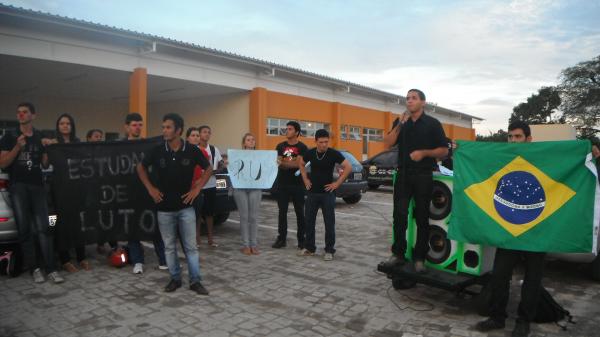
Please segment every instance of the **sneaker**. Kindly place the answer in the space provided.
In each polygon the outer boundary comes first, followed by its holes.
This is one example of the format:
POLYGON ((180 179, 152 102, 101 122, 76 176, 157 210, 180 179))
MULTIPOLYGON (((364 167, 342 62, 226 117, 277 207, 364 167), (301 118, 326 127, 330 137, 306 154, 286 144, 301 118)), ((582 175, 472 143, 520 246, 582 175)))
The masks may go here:
POLYGON ((283 240, 277 239, 273 245, 272 244, 272 248, 279 249, 287 246, 286 240, 283 240))
POLYGON ((426 271, 426 269, 424 265, 424 261, 422 260, 416 260, 414 264, 415 271, 418 273, 425 273, 426 271))
POLYGON ((325 253, 323 257, 324 261, 332 261, 334 259, 334 255, 331 253, 325 253))
POLYGON ((181 280, 175 280, 171 279, 167 286, 164 289, 165 292, 173 292, 182 286, 182 284, 181 280))
POLYGON ((475 327, 476 330, 482 332, 487 332, 493 330, 503 329, 505 327, 505 323, 504 320, 498 320, 491 318, 486 319, 486 320, 478 322, 475 327))
POLYGON ((245 247, 241 249, 242 254, 247 255, 252 255, 252 252, 250 247, 245 247))
POLYGON ((143 272, 143 264, 141 263, 137 263, 134 265, 133 272, 135 274, 142 274, 143 272))
POLYGON ((512 332, 511 336, 514 337, 525 337, 529 336, 530 330, 529 322, 519 319, 517 319, 516 322, 514 329, 512 332))
POLYGON ((166 265, 159 264, 158 269, 161 270, 168 270, 168 266, 166 265))
POLYGON ((33 271, 32 276, 35 283, 41 283, 45 282, 45 279, 43 274, 40 268, 37 268, 33 271))
POLYGON ((197 294, 202 295, 208 295, 209 293, 203 286, 200 282, 195 282, 190 285, 190 290, 195 291, 197 294))
POLYGON ((250 248, 252 255, 260 255, 260 252, 258 248, 256 247, 250 247, 250 248))
POLYGON ((62 283, 65 281, 63 277, 61 277, 59 273, 56 271, 55 271, 48 274, 48 279, 52 281, 56 284, 62 283))
POLYGON ((63 264, 63 269, 67 272, 71 273, 78 272, 79 270, 73 263, 69 262, 63 264))
POLYGON ((308 250, 308 249, 305 248, 297 252, 297 256, 314 256, 315 254, 315 253, 308 250))

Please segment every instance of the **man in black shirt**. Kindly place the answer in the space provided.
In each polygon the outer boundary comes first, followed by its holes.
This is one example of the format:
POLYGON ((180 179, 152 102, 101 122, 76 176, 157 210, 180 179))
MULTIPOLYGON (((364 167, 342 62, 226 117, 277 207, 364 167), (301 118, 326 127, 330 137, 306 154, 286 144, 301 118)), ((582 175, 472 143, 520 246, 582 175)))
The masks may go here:
POLYGON ((201 280, 198 251, 196 245, 196 226, 195 211, 191 205, 212 173, 212 168, 198 148, 182 140, 181 135, 184 127, 182 118, 176 114, 168 114, 163 117, 162 132, 165 141, 148 152, 141 163, 137 167, 137 172, 142 182, 157 206, 158 225, 165 244, 165 253, 170 274, 171 280, 165 288, 165 292, 173 292, 182 285, 181 272, 176 247, 176 238, 179 233, 187 260, 190 282, 190 289, 201 295, 209 295, 207 291, 200 282, 201 280), (147 168, 151 165, 157 172, 157 186, 153 185, 149 178, 147 168), (204 169, 202 176, 192 185, 193 173, 197 165, 204 169))
POLYGON ((298 249, 304 248, 304 229, 305 225, 304 210, 304 200, 305 192, 301 177, 294 174, 298 169, 299 157, 303 156, 307 149, 306 145, 298 140, 301 131, 300 124, 294 121, 289 121, 287 124, 286 134, 287 140, 277 145, 278 158, 279 168, 276 182, 277 190, 277 199, 279 211, 278 224, 278 236, 272 248, 281 248, 286 246, 287 230, 287 214, 290 197, 292 199, 297 221, 297 231, 298 249))
POLYGON ((304 248, 297 254, 300 256, 313 256, 316 250, 315 241, 315 224, 318 208, 321 207, 325 225, 325 249, 324 260, 329 261, 333 260, 335 249, 335 204, 336 198, 335 191, 345 180, 353 169, 348 160, 338 151, 329 147, 329 132, 323 129, 316 130, 315 137, 317 147, 307 151, 299 161, 299 166, 303 181, 307 191, 307 198, 305 207, 306 221, 304 248), (342 164, 343 170, 337 180, 333 183, 333 171, 336 164, 342 164), (310 180, 307 174, 305 163, 310 163, 310 180))
MULTIPOLYGON (((504 328, 507 315, 506 308, 508 303, 513 269, 521 260, 525 267, 525 273, 521 289, 521 298, 518 308, 518 315, 511 337, 528 337, 530 330, 530 322, 534 320, 541 294, 544 263, 546 253, 508 249, 497 247, 495 255, 492 276, 489 284, 491 292, 490 305, 490 317, 483 321, 478 322, 475 327, 478 331, 485 332, 504 328)), ((532 141, 530 126, 522 121, 513 121, 508 127, 508 143, 528 143, 532 141)))
POLYGON ((46 194, 43 184, 41 166, 48 167, 48 157, 41 140, 42 136, 32 125, 36 115, 35 108, 31 103, 22 103, 17 106, 17 118, 20 125, 15 134, 5 134, 0 143, 0 169, 8 168, 10 183, 9 191, 12 203, 12 207, 18 230, 19 238, 24 256, 24 263, 29 269, 36 283, 41 283, 45 281, 36 255, 35 242, 39 242, 39 252, 45 264, 45 270, 49 279, 56 283, 60 283, 64 280, 55 269, 53 239, 48 230, 49 224, 46 194))
POLYGON ((403 264, 407 248, 406 233, 408 217, 408 209, 411 198, 415 199, 415 214, 417 225, 417 239, 413 256, 415 270, 419 272, 425 272, 423 264, 429 247, 428 241, 429 209, 433 185, 432 170, 437 159, 445 157, 449 153, 445 135, 441 124, 438 120, 424 113, 426 102, 425 94, 421 91, 416 89, 410 89, 406 95, 407 110, 398 121, 390 132, 384 137, 384 141, 387 146, 398 145, 398 172, 394 187, 394 212, 393 216, 394 224, 393 229, 394 243, 392 247, 392 255, 385 265, 388 268, 403 264))
MULTIPOLYGON (((126 141, 133 141, 142 140, 143 117, 137 112, 133 112, 126 115, 124 127, 127 135, 121 140, 126 141)), ((136 239, 128 239, 129 256, 130 262, 133 266, 133 274, 142 274, 144 271, 145 255, 143 247, 140 240, 136 239)), ((158 267, 161 271, 167 269, 164 243, 159 232, 154 234, 153 244, 156 255, 158 259, 158 267)), ((116 242, 110 243, 111 247, 116 247, 116 242)))

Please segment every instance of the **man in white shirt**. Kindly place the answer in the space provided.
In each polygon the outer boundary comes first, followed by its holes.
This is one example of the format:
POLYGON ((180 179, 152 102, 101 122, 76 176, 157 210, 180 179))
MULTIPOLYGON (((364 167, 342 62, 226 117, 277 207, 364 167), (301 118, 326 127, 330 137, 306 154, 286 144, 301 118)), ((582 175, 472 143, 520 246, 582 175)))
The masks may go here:
MULTIPOLYGON (((216 178, 213 174, 203 188, 202 192, 204 197, 204 201, 202 209, 202 214, 205 220, 207 230, 208 242, 209 246, 214 247, 218 246, 214 240, 213 234, 214 214, 216 195, 216 178)), ((210 126, 204 125, 199 127, 200 137, 200 141, 199 146, 205 155, 209 155, 207 158, 213 169, 213 172, 217 170, 222 160, 221 154, 218 148, 208 143, 212 133, 210 126)))

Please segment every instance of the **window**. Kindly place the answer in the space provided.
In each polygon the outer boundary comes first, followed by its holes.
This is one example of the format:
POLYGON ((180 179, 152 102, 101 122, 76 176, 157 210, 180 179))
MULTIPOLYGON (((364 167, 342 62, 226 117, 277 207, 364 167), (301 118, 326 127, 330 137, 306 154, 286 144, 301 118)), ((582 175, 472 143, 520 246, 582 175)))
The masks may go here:
POLYGON ((354 140, 362 140, 361 137, 360 127, 354 126, 349 126, 348 131, 349 129, 349 139, 354 140))
MULTIPOLYGON (((320 122, 308 121, 298 121, 301 127, 301 135, 307 137, 314 137, 316 130, 320 129, 324 129, 330 132, 330 124, 320 122)), ((287 127, 287 123, 291 120, 287 119, 268 118, 267 123, 267 128, 266 133, 269 135, 285 135, 287 127)))
POLYGON ((306 137, 314 137, 317 129, 324 129, 328 131, 330 131, 330 129, 329 124, 319 122, 305 121, 299 121, 299 122, 301 126, 301 134, 306 137))
POLYGON ((348 134, 347 136, 346 127, 348 126, 344 125, 341 125, 340 130, 341 139, 344 140, 348 139, 348 134))
POLYGON ((346 125, 342 125, 340 129, 341 135, 341 139, 344 140, 361 140, 360 129, 360 127, 346 125))
POLYGON ((364 128, 364 134, 367 138, 367 141, 374 141, 379 142, 383 141, 383 131, 382 129, 378 129, 364 128))
POLYGON ((267 123, 267 132, 265 132, 269 135, 285 135, 286 130, 287 126, 286 127, 287 120, 272 118, 268 118, 267 123))

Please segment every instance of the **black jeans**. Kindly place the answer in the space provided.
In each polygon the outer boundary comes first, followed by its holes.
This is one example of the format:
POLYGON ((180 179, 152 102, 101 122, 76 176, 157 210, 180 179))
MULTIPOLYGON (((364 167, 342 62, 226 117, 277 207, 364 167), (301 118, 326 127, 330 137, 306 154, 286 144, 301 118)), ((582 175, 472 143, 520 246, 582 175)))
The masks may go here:
POLYGON ((336 197, 335 193, 312 193, 308 192, 305 206, 306 222, 306 226, 305 230, 306 236, 304 244, 304 248, 314 253, 316 251, 315 238, 315 226, 316 218, 319 207, 321 208, 324 220, 325 228, 325 252, 335 254, 335 205, 336 197))
POLYGON ((543 273, 545 253, 535 252, 531 252, 498 248, 495 256, 491 282, 491 289, 492 293, 491 298, 490 317, 499 321, 504 321, 507 316, 506 309, 509 298, 510 282, 515 265, 521 261, 525 264, 525 274, 521 290, 521 300, 519 306, 520 312, 519 317, 523 320, 531 322, 535 316, 540 294, 543 273))
POLYGON ((407 247, 406 233, 408 221, 409 205, 410 201, 414 196, 415 206, 413 216, 415 217, 417 225, 417 239, 412 260, 423 260, 426 256, 429 246, 429 210, 433 186, 433 180, 431 171, 411 171, 405 172, 399 171, 394 186, 394 194, 393 219, 394 223, 393 230, 394 243, 392 246, 392 253, 398 256, 402 256, 406 253, 407 247))
POLYGON ((277 199, 279 212, 278 223, 278 240, 286 240, 287 236, 288 223, 287 222, 287 213, 290 197, 292 200, 297 221, 297 232, 298 248, 304 248, 305 232, 304 202, 305 191, 303 186, 279 186, 277 190, 277 199))
POLYGON ((55 271, 54 250, 54 242, 49 230, 48 207, 47 202, 46 191, 42 185, 38 185, 22 183, 17 183, 10 184, 9 191, 12 203, 12 207, 17 226, 19 238, 24 256, 24 265, 31 271, 43 267, 47 273, 55 271), (36 241, 40 249, 35 249, 36 241))

